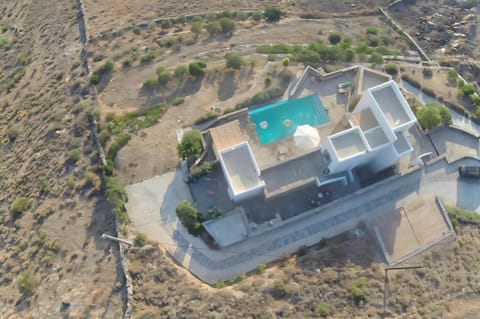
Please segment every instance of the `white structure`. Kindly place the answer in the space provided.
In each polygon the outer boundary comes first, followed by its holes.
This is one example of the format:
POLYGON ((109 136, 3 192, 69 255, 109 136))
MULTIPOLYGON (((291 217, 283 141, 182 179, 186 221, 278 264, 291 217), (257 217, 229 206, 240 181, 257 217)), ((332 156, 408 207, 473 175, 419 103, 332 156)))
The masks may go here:
POLYGON ((261 172, 256 162, 255 158, 248 142, 245 142, 219 151, 219 157, 221 164, 228 186, 228 191, 231 199, 235 201, 240 201, 258 194, 262 194, 265 186, 264 182, 260 177, 261 172))
POLYGON ((368 163, 373 171, 377 172, 394 164, 401 158, 411 153, 413 149, 407 137, 407 130, 416 123, 416 118, 395 82, 392 80, 370 88, 364 92, 352 112, 346 114, 350 128, 327 137, 322 146, 322 150, 328 163, 328 173, 336 173, 351 169, 368 163))

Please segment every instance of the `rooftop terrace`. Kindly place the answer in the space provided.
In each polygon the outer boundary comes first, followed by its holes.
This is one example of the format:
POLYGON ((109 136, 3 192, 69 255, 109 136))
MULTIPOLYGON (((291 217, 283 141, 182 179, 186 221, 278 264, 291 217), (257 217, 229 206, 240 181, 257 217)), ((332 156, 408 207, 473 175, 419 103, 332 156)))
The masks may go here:
POLYGON ((400 100, 400 98, 394 90, 392 86, 384 86, 378 89, 372 90, 372 94, 380 108, 384 114, 391 127, 394 128, 406 123, 411 120, 404 108, 404 106, 400 100))
POLYGON ((332 144, 336 152, 340 158, 346 158, 359 153, 363 152, 367 150, 367 148, 361 136, 361 131, 357 128, 354 128, 341 132, 329 137, 332 144))

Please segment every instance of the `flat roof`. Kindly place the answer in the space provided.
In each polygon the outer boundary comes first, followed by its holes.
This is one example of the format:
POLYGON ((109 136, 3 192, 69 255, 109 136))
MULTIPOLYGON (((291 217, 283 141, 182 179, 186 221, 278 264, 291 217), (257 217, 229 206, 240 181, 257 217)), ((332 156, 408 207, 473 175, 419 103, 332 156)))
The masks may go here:
POLYGON ((377 127, 363 132, 364 135, 371 149, 373 149, 384 144, 389 143, 389 141, 383 129, 379 126, 377 127))
POLYGON ((259 186, 263 183, 258 174, 257 166, 247 142, 246 142, 220 152, 221 161, 228 176, 226 176, 228 182, 234 194, 238 194, 259 186))
POLYGON ((239 120, 234 120, 223 125, 216 127, 210 129, 209 131, 212 139, 212 143, 217 154, 223 150, 234 146, 240 144, 246 140, 240 128, 239 120))
POLYGON ((363 67, 361 67, 361 71, 362 81, 361 80, 362 87, 362 91, 365 91, 370 88, 389 81, 392 77, 387 74, 383 73, 367 68, 363 67))
POLYGON ((407 113, 404 105, 395 91, 393 87, 394 83, 390 82, 389 81, 389 85, 378 87, 380 88, 374 88, 371 92, 378 105, 385 116, 390 126, 393 128, 397 127, 412 120, 407 113))
POLYGON ((337 154, 341 158, 346 158, 361 152, 366 151, 367 148, 361 136, 361 131, 357 128, 353 128, 348 130, 343 131, 329 137, 330 140, 337 154))
POLYGON ((203 225, 207 231, 215 240, 221 247, 224 247, 233 244, 242 240, 246 238, 248 234, 247 221, 244 211, 242 207, 237 207, 232 211, 218 218, 207 221, 203 223, 203 225))

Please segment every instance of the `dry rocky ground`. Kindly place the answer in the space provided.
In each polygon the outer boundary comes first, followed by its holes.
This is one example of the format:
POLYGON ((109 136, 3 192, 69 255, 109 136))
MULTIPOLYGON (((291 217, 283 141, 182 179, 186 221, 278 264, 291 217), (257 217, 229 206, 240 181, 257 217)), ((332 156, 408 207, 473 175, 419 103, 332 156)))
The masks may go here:
MULTIPOLYGON (((115 70, 101 82, 99 98, 89 92, 86 72, 80 58, 82 46, 78 23, 79 10, 77 1, 0 0, 0 216, 0 318, 121 318, 125 305, 125 293, 119 269, 118 246, 100 239, 101 233, 114 233, 112 212, 102 197, 99 158, 89 128, 87 114, 98 107, 103 119, 109 113, 123 114, 178 97, 187 96, 185 104, 170 108, 158 124, 138 132, 119 154, 117 172, 122 183, 131 183, 172 169, 177 161, 174 142, 175 128, 189 124, 215 104, 230 107, 245 97, 263 89, 265 76, 272 71, 264 57, 250 55, 253 65, 236 72, 224 70, 222 58, 229 47, 250 54, 254 50, 244 45, 265 42, 305 43, 324 39, 332 29, 360 40, 368 26, 381 25, 380 18, 371 15, 377 5, 386 6, 387 0, 343 1, 306 1, 302 0, 262 1, 179 2, 132 0, 85 0, 88 30, 92 40, 88 48, 88 59, 95 71, 109 58, 115 60, 115 70), (157 18, 225 10, 257 10, 274 3, 289 15, 277 25, 240 23, 234 36, 211 39, 204 34, 195 40, 186 27, 169 33, 151 24, 157 18), (171 67, 197 58, 207 59, 210 71, 202 81, 174 81, 166 88, 143 94, 140 86, 146 78, 154 76, 157 66, 171 67), (152 63, 140 64, 136 59, 129 69, 121 66, 130 56, 154 50, 157 56, 152 63), (346 19, 299 20, 299 16, 321 17, 350 16, 346 19), (166 45, 171 38, 177 40, 180 34, 183 38, 181 45, 166 45), (134 33, 131 25, 139 26, 140 34, 134 33), (152 164, 152 157, 158 159, 159 164, 152 164)), ((378 250, 368 235, 360 239, 346 235, 328 241, 297 256, 286 257, 263 272, 236 279, 238 283, 219 289, 204 285, 175 263, 154 243, 131 248, 128 255, 134 290, 133 318, 307 318, 325 316, 340 318, 380 317, 383 294, 383 272, 378 250), (360 299, 368 295, 368 302, 355 305, 353 295, 360 299)), ((425 318, 474 318, 478 311, 480 274, 478 270, 480 239, 479 225, 461 225, 457 242, 444 245, 411 261, 425 265, 424 269, 391 275, 388 316, 411 316, 425 318)), ((473 18, 466 18, 473 8, 464 8, 460 1, 444 1, 440 5, 440 17, 417 3, 397 6, 392 14, 432 52, 462 38, 462 52, 478 58, 478 43, 472 33, 473 18), (448 30, 447 44, 436 40, 443 24, 448 30), (455 28, 461 28, 468 36, 457 36, 455 28), (448 24, 442 17, 449 16, 448 24)), ((478 69, 467 64, 465 68, 476 78, 478 69)), ((301 67, 289 66, 294 73, 301 67)))

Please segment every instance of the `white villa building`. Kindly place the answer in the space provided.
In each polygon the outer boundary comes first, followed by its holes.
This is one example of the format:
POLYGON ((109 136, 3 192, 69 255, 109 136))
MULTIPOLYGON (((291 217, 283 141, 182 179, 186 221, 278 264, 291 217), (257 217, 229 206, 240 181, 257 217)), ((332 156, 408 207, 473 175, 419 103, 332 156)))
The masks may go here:
POLYGON ((325 173, 326 175, 349 170, 357 166, 368 164, 374 173, 395 164, 403 157, 408 155, 414 150, 407 137, 407 130, 416 123, 416 118, 395 82, 391 79, 390 81, 370 88, 363 94, 352 112, 346 115, 350 128, 328 136, 321 147, 329 168, 325 173))

